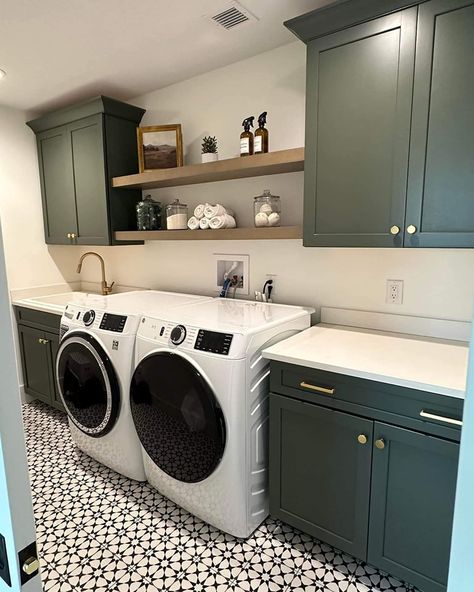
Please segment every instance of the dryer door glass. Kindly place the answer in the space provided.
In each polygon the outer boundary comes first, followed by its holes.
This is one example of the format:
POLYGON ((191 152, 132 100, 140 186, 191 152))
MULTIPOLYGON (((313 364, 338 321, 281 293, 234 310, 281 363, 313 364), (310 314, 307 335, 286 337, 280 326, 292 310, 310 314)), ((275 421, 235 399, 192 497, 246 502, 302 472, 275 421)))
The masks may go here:
POLYGON ((57 380, 60 393, 69 417, 80 430, 89 435, 97 437, 105 435, 114 425, 119 410, 119 387, 114 368, 104 350, 91 335, 84 333, 76 333, 64 339, 58 352, 57 363, 57 380))
POLYGON ((131 408, 136 429, 144 449, 159 468, 175 479, 189 483, 202 481, 212 474, 220 462, 224 451, 226 435, 223 413, 211 388, 195 366, 180 355, 168 352, 158 352, 147 357, 136 368, 131 384, 131 408))

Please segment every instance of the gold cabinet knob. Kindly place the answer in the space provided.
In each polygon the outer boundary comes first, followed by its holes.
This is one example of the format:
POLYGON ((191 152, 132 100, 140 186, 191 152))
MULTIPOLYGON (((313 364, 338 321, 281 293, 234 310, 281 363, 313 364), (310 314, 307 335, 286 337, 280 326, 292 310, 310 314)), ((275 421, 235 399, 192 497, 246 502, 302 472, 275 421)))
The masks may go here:
POLYGON ((72 238, 71 233, 68 233, 67 236, 68 239, 71 239, 72 238))
POLYGON ((400 227, 396 225, 393 225, 390 229, 390 233, 393 235, 398 235, 400 232, 400 227))
POLYGON ((366 435, 362 434, 359 434, 357 438, 359 444, 364 445, 366 444, 368 440, 366 435))
POLYGON ((383 438, 382 438, 375 440, 375 445, 377 449, 382 450, 385 448, 385 442, 383 438))
POLYGON ((407 228, 407 233, 413 235, 411 234, 415 234, 417 230, 416 226, 412 225, 409 225, 407 228))
POLYGON ((22 570, 26 575, 31 575, 38 571, 39 567, 39 562, 37 558, 35 557, 30 557, 23 563, 22 570))
POLYGON ((72 233, 71 236, 72 239, 75 239, 76 238, 76 234, 74 233, 72 233))

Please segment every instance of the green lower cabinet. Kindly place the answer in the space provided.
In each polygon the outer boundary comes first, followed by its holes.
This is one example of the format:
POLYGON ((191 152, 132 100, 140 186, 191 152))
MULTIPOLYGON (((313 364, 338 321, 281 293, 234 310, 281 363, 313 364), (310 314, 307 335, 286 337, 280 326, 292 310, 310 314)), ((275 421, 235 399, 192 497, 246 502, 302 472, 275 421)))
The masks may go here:
POLYGON ((24 387, 26 393, 46 402, 50 403, 51 399, 51 385, 49 369, 50 363, 50 352, 44 331, 25 326, 19 326, 19 336, 24 378, 24 387))
POLYGON ((446 591, 459 449, 459 444, 398 427, 376 422, 374 436, 378 442, 383 441, 383 449, 374 448, 371 493, 368 562, 418 587, 424 592, 441 592, 446 591))
POLYGON ((367 544, 373 421, 276 395, 272 395, 270 403, 271 440, 270 491, 271 512, 296 527, 359 558, 366 559, 367 544))
POLYGON ((59 334, 54 332, 56 323, 59 331, 59 316, 26 309, 16 308, 17 321, 25 315, 31 320, 31 325, 18 323, 19 348, 22 366, 25 393, 59 409, 64 410, 57 388, 55 376, 55 365, 56 357, 59 346, 59 334))

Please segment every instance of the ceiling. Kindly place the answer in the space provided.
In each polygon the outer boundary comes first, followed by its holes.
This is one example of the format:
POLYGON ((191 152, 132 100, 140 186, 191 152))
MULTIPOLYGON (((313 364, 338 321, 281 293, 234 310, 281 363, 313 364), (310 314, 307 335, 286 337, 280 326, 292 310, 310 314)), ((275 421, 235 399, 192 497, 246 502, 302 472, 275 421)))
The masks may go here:
POLYGON ((212 22, 208 17, 229 8, 230 0, 0 0, 0 68, 8 73, 0 83, 0 104, 39 114, 48 110, 103 93, 124 100, 240 60, 290 42, 296 38, 281 24, 287 19, 329 3, 331 0, 240 0, 242 6, 256 16, 258 20, 240 25, 228 31, 212 22))

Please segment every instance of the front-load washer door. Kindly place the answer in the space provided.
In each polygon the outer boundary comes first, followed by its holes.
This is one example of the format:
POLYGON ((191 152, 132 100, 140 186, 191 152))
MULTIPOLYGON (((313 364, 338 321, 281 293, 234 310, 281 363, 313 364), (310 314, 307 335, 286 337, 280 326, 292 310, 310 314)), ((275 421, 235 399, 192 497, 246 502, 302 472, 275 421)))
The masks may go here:
POLYGON ((111 430, 115 424, 120 408, 120 389, 115 370, 108 356, 103 348, 93 336, 84 332, 76 332, 63 339, 59 348, 56 360, 56 375, 59 392, 69 417, 78 428, 87 435, 94 437, 102 437, 111 430))
POLYGON ((224 452, 226 437, 225 423, 222 410, 210 386, 195 366, 179 354, 163 351, 153 353, 140 362, 133 375, 130 394, 132 415, 139 438, 146 452, 158 467, 172 477, 183 482, 193 483, 201 481, 210 476, 219 464, 224 452))

